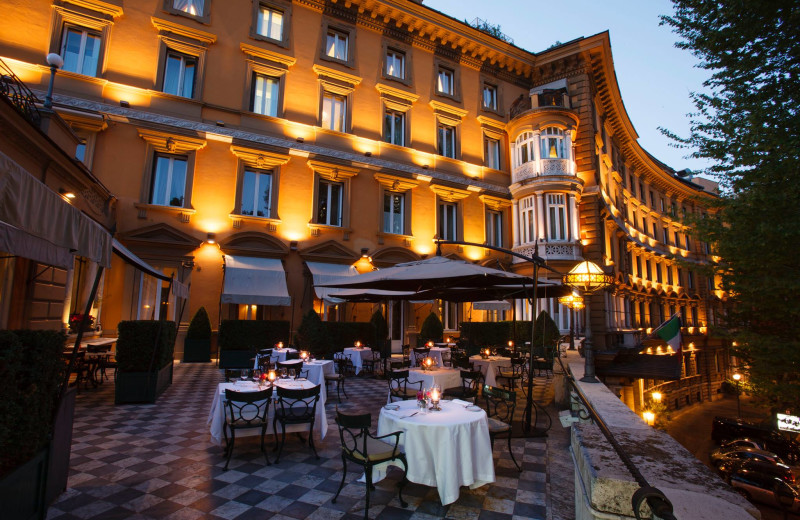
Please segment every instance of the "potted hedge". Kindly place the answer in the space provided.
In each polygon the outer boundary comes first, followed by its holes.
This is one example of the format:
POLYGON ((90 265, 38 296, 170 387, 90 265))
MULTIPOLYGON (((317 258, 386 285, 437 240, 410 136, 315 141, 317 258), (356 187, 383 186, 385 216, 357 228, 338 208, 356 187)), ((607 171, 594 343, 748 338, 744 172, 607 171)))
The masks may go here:
POLYGON ((3 518, 44 518, 48 504, 65 489, 66 485, 74 408, 74 390, 59 402, 61 386, 64 382, 65 366, 61 357, 66 337, 63 333, 52 331, 2 331, 0 337, 0 414, 3 419, 0 423, 0 500, 3 518))
POLYGON ((329 349, 332 345, 325 325, 322 321, 317 312, 311 308, 303 317, 297 333, 297 343, 303 350, 308 350, 318 357, 326 357, 330 354, 329 349))
POLYGON ((285 320, 223 320, 219 328, 218 338, 219 352, 219 367, 224 369, 229 368, 252 368, 256 351, 263 348, 269 348, 279 342, 288 343, 290 323, 285 320))
POLYGON ((441 342, 443 337, 443 325, 439 318, 435 313, 431 312, 423 322, 420 333, 418 337, 418 346, 425 345, 428 341, 441 342))
POLYGON ((177 330, 175 322, 169 321, 124 321, 119 323, 116 358, 118 366, 115 390, 115 404, 134 403, 154 403, 160 394, 168 388, 172 381, 173 353, 177 330))
POLYGON ((194 315, 189 325, 184 342, 183 362, 209 362, 211 358, 211 339, 212 331, 210 319, 205 308, 201 306, 194 315))

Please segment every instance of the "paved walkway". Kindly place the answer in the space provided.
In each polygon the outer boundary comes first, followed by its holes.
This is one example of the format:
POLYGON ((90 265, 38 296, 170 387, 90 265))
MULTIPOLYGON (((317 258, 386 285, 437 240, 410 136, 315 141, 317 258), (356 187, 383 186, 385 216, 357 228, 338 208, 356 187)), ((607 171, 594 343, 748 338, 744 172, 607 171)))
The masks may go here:
MULTIPOLYGON (((336 504, 330 503, 341 478, 341 462, 334 416, 336 401, 333 397, 326 406, 329 424, 328 436, 315 444, 322 460, 316 460, 306 445, 289 438, 279 465, 266 466, 254 437, 238 443, 228 472, 223 471, 222 449, 211 442, 206 421, 214 392, 222 378, 219 370, 210 364, 176 364, 173 384, 155 405, 113 405, 113 382, 80 393, 77 400, 68 488, 48 510, 48 519, 269 519, 361 519, 364 515, 364 484, 356 482, 359 471, 348 472, 346 484, 336 504)), ((573 514, 571 461, 566 469, 568 433, 558 424, 555 408, 547 407, 554 422, 548 438, 513 439, 512 448, 524 471, 518 472, 508 456, 506 442, 495 442, 496 483, 473 490, 463 487, 458 502, 442 507, 436 489, 410 483, 403 491, 409 507, 400 507, 395 487, 401 472, 392 470, 386 480, 379 482, 371 496, 369 518, 402 519, 570 519, 573 514)), ((372 412, 374 424, 386 399, 387 383, 381 379, 353 378, 347 380, 348 399, 338 407, 347 413, 372 412)), ((552 402, 551 379, 537 378, 536 394, 538 402, 552 402)))

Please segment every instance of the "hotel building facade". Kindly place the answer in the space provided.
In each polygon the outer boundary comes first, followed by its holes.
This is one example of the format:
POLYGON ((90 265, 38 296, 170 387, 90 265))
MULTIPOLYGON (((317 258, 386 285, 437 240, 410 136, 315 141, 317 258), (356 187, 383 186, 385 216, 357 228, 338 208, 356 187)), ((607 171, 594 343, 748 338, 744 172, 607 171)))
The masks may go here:
MULTIPOLYGON (((371 305, 342 303, 313 283, 435 255, 434 237, 483 244, 541 256, 556 271, 565 272, 582 259, 592 260, 616 277, 613 289, 593 296, 591 319, 596 347, 602 351, 634 346, 643 333, 680 311, 685 321, 685 378, 674 383, 675 405, 713 397, 726 374, 727 350, 706 333, 717 322, 725 295, 690 266, 714 260, 706 244, 695 241, 681 221, 682 214, 704 214, 715 190, 676 173, 643 150, 624 108, 616 80, 608 32, 532 52, 411 0, 140 0, 11 0, 0 23, 0 58, 42 98, 51 76, 43 56, 58 52, 65 61, 55 80, 54 108, 80 140, 74 154, 113 195, 117 239, 147 262, 189 287, 189 293, 171 294, 165 286, 115 258, 103 281, 102 296, 94 311, 103 329, 111 334, 120 320, 166 317, 186 323, 200 306, 207 308, 215 328, 222 319, 286 319, 296 331, 303 313, 314 307, 326 320, 367 321, 371 305), (240 289, 248 275, 275 281, 257 296, 240 289)), ((447 333, 457 337, 459 321, 510 319, 511 313, 475 310, 470 304, 401 302, 387 304, 393 348, 412 341, 430 309, 441 316, 447 333)), ((59 326, 86 303, 80 280, 92 279, 92 262, 79 259, 63 278, 65 299, 60 322, 38 316, 36 296, 28 294, 23 311, 1 315, 0 327, 59 326)), ((530 275, 531 265, 480 246, 443 246, 443 254, 530 275)), ((609 376, 606 381, 635 410, 647 390, 665 383, 631 374, 609 376)), ((572 326, 569 313, 553 300, 539 300, 566 333, 572 326)), ((530 308, 517 301, 516 318, 530 318, 530 308)), ((10 301, 11 284, 4 285, 4 299, 10 301)))

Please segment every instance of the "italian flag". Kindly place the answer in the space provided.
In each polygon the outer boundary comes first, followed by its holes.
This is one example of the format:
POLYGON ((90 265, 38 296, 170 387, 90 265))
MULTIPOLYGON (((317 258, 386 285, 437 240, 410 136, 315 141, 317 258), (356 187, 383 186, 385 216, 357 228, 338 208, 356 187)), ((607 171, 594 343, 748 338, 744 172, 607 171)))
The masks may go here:
POLYGON ((662 339, 677 353, 681 353, 681 324, 680 313, 677 313, 659 327, 652 333, 662 339))

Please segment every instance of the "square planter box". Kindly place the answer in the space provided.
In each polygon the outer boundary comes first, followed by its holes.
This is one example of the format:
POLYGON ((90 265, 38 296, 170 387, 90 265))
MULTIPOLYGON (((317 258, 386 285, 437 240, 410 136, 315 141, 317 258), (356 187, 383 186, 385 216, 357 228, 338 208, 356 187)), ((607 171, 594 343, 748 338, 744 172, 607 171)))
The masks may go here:
POLYGON ((12 520, 31 520, 45 518, 46 514, 47 504, 45 497, 47 485, 47 474, 49 458, 49 446, 36 454, 32 459, 0 479, 0 507, 2 507, 2 518, 12 520))
POLYGON ((255 357, 255 352, 236 350, 221 350, 219 356, 219 368, 224 369, 242 369, 253 368, 253 363, 252 359, 255 357))
POLYGON ((149 374, 146 372, 124 372, 120 371, 117 375, 115 389, 115 404, 136 403, 155 403, 156 399, 168 388, 172 381, 172 376, 173 364, 171 363, 158 371, 149 374))
POLYGON ((211 356, 211 339, 184 339, 184 347, 183 362, 210 362, 211 356))

